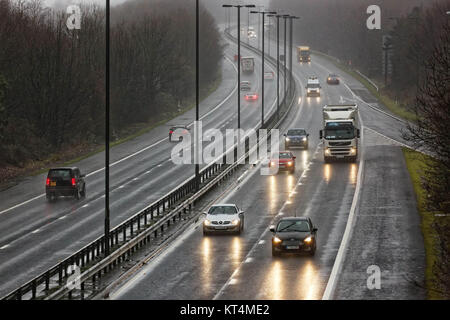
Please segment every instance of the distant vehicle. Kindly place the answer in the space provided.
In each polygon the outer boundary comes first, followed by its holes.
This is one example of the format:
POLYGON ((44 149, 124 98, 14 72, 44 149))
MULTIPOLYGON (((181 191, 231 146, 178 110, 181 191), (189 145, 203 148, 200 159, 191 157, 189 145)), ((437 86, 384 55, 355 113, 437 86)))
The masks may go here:
POLYGON ((297 46, 297 52, 298 62, 302 63, 305 62, 310 62, 311 60, 310 54, 310 50, 309 46, 297 46))
POLYGON ((184 136, 188 134, 190 129, 185 125, 173 125, 169 130, 169 141, 171 142, 176 141, 174 142, 179 142, 183 140, 183 136, 184 136), (177 129, 179 129, 178 130, 175 137, 173 137, 174 134, 177 129))
POLYGON ((266 71, 265 73, 264 71, 264 79, 267 80, 273 80, 275 75, 274 76, 274 72, 270 71, 266 71))
POLYGON ((316 251, 317 245, 316 235, 317 235, 318 228, 314 226, 310 218, 306 217, 284 217, 279 220, 276 226, 270 226, 269 230, 273 233, 272 240, 272 256, 279 256, 282 252, 291 253, 295 253, 308 252, 310 256, 314 256, 316 251))
POLYGON ((239 234, 243 231, 244 227, 244 212, 238 208, 237 204, 217 204, 210 207, 208 211, 203 213, 207 216, 203 222, 203 234, 207 235, 212 232, 216 232, 220 231, 227 232, 233 232, 239 234))
POLYGON ((297 146, 305 148, 303 149, 308 149, 309 142, 308 139, 309 135, 304 128, 292 128, 288 130, 286 134, 284 134, 285 138, 285 148, 287 151, 290 147, 297 146))
POLYGON ((234 56, 234 60, 235 62, 238 61, 238 56, 236 53, 234 56))
POLYGON ((241 89, 241 91, 247 91, 251 90, 251 85, 249 81, 241 81, 240 85, 241 89))
POLYGON ((255 67, 254 57, 242 57, 241 60, 241 64, 242 72, 245 73, 250 74, 254 72, 254 65, 255 67))
POLYGON ((248 28, 249 33, 250 31, 254 31, 255 30, 254 27, 250 26, 248 28))
POLYGON ((281 151, 276 154, 272 154, 269 164, 269 167, 274 167, 277 163, 278 165, 278 170, 286 170, 290 172, 290 173, 294 173, 295 171, 295 161, 296 157, 289 151, 281 151), (276 156, 276 155, 278 154, 278 160, 276 156))
POLYGON ((340 82, 339 77, 335 74, 329 74, 327 78, 327 84, 339 84, 340 82))
POLYGON ((320 138, 323 144, 323 148, 324 162, 328 163, 330 160, 337 159, 349 160, 352 162, 356 162, 358 154, 358 140, 360 137, 360 131, 358 128, 358 108, 356 104, 344 104, 340 105, 325 105, 323 108, 323 130, 320 130, 320 138))
POLYGON ((313 76, 308 78, 307 82, 306 91, 307 89, 306 95, 307 97, 314 96, 319 96, 320 98, 320 91, 321 87, 318 78, 313 76))
POLYGON ((258 94, 253 92, 254 93, 249 93, 245 94, 244 99, 247 101, 254 101, 258 100, 258 94))
POLYGON ((86 197, 86 187, 84 179, 85 175, 81 174, 79 168, 75 167, 62 167, 58 168, 53 168, 48 171, 46 182, 46 197, 48 201, 54 201, 60 196, 73 196, 78 200, 82 197, 86 197))
POLYGON ((253 31, 249 31, 248 34, 248 38, 257 38, 257 36, 255 32, 253 31))

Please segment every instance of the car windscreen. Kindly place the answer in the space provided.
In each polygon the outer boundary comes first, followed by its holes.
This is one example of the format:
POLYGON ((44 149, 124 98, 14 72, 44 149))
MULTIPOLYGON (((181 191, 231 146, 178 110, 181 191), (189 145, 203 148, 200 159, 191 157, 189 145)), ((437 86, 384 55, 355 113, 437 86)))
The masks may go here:
POLYGON ((306 134, 305 130, 299 129, 294 129, 292 130, 288 130, 287 135, 290 136, 297 136, 306 135, 306 134))
POLYGON ((213 206, 215 207, 211 207, 208 213, 208 214, 212 215, 225 214, 236 214, 237 212, 236 208, 233 206, 213 206))
POLYGON ((48 178, 56 179, 56 178, 64 180, 69 180, 72 178, 70 169, 58 169, 54 170, 50 170, 48 174, 48 178))
POLYGON ((307 88, 317 88, 321 85, 317 84, 309 84, 311 83, 307 84, 307 88))
MULTIPOLYGON (((289 153, 279 153, 278 156, 280 159, 288 159, 292 158, 292 155, 289 153)), ((275 158, 276 156, 276 154, 272 155, 272 158, 275 158)))
POLYGON ((310 231, 310 227, 308 222, 303 220, 282 220, 284 221, 280 221, 277 227, 277 232, 308 232, 310 231))
POLYGON ((353 139, 355 136, 355 131, 353 126, 347 124, 345 125, 327 126, 325 130, 325 139, 332 140, 349 139, 353 139))

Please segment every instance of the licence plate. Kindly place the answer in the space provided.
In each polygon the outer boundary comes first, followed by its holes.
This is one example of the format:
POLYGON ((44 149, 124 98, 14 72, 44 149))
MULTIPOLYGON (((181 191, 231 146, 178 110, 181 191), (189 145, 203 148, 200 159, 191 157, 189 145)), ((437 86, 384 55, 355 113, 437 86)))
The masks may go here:
POLYGON ((217 230, 222 230, 226 229, 226 227, 222 226, 218 226, 214 228, 217 230))
POLYGON ((338 155, 335 157, 340 158, 344 158, 344 156, 342 155, 338 155))
POLYGON ((294 250, 299 249, 299 246, 286 246, 286 249, 290 250, 294 250))
POLYGON ((54 187, 52 186, 56 186, 56 182, 52 182, 51 181, 50 186, 54 187))

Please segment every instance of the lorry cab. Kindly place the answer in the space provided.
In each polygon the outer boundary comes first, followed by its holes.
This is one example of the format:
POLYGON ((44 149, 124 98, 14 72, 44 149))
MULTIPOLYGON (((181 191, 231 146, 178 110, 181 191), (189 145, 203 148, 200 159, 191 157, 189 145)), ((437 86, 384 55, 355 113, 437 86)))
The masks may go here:
POLYGON ((320 83, 318 78, 313 76, 308 78, 306 88, 306 96, 308 97, 315 96, 320 97, 320 90, 321 88, 320 83))
POLYGON ((310 53, 310 49, 309 46, 297 46, 297 52, 298 62, 303 63, 305 62, 308 63, 311 61, 310 53))
POLYGON ((323 143, 323 149, 324 161, 327 163, 333 160, 349 160, 352 162, 356 162, 358 154, 358 140, 360 137, 360 131, 358 128, 358 120, 357 115, 358 109, 356 104, 351 105, 327 105, 323 107, 323 130, 320 130, 320 138, 323 143))

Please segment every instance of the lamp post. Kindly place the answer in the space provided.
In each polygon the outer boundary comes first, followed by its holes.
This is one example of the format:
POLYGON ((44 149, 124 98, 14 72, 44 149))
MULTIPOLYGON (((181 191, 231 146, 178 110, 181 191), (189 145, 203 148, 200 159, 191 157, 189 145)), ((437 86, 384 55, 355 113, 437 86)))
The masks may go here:
MULTIPOLYGON (((277 54, 276 52, 277 56, 277 119, 279 119, 279 86, 280 82, 279 75, 279 18, 283 16, 280 15, 268 15, 268 17, 275 17, 277 22, 277 54)), ((270 46, 270 39, 269 41, 269 48, 270 46)))
POLYGON ((289 92, 291 95, 292 85, 292 79, 293 81, 292 74, 292 62, 293 44, 293 21, 294 19, 298 19, 300 18, 295 16, 291 16, 289 17, 290 21, 290 39, 289 52, 289 65, 290 75, 289 88, 289 92))
POLYGON ((262 28, 263 32, 262 39, 262 77, 261 75, 262 80, 261 89, 262 87, 261 100, 261 127, 264 127, 264 64, 265 60, 264 55, 264 27, 265 15, 268 14, 276 14, 276 12, 270 11, 251 11, 251 13, 257 14, 261 14, 262 16, 262 28))
POLYGON ((237 96, 238 104, 238 115, 237 119, 238 123, 238 129, 242 128, 241 127, 240 120, 240 102, 241 95, 240 90, 240 73, 241 75, 240 66, 241 57, 240 50, 240 42, 241 44, 240 37, 241 32, 240 27, 240 9, 243 7, 249 8, 253 8, 256 6, 254 5, 231 5, 225 4, 221 6, 225 8, 229 8, 233 7, 237 8, 237 24, 238 44, 238 63, 237 61, 238 67, 238 92, 237 96))
MULTIPOLYGON (((284 75, 284 97, 286 97, 287 93, 286 76, 287 72, 286 67, 286 31, 287 33, 286 23, 289 16, 288 14, 284 14, 286 15, 282 15, 282 16, 284 20, 284 57, 283 61, 284 75)), ((286 103, 286 98, 285 101, 286 103)))
POLYGON ((109 239, 110 231, 110 218, 109 195, 109 156, 110 150, 109 146, 110 134, 109 135, 110 129, 110 72, 109 68, 110 62, 109 58, 110 42, 110 0, 106 0, 106 19, 105 23, 106 31, 105 35, 106 39, 106 44, 105 87, 105 209, 104 232, 104 242, 105 256, 108 256, 110 253, 110 243, 109 239))

